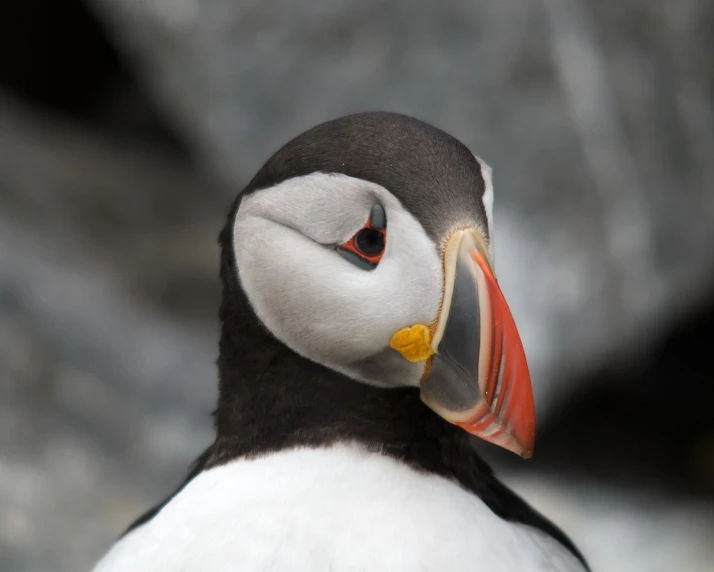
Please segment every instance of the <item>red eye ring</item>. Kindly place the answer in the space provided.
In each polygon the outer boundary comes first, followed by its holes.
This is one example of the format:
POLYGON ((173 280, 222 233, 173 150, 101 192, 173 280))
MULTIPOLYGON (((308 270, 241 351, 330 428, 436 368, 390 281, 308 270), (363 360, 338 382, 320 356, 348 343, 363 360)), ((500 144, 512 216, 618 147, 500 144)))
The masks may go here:
POLYGON ((386 231, 382 229, 375 229, 367 225, 361 229, 351 238, 339 247, 351 252, 371 264, 377 265, 383 256, 386 243, 386 231))
POLYGON ((371 218, 365 223, 364 227, 357 232, 347 241, 338 247, 346 252, 347 251, 353 254, 374 267, 379 263, 384 253, 386 245, 386 220, 383 209, 380 205, 374 207, 371 218), (373 220, 375 217, 381 220, 379 224, 382 228, 373 225, 373 220))

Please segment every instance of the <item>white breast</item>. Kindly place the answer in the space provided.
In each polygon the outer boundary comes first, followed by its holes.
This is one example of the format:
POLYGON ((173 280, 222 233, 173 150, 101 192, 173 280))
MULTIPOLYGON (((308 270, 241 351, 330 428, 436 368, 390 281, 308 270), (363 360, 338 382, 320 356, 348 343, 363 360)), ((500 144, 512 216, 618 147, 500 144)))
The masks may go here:
POLYGON ((584 570, 577 560, 557 542, 539 530, 501 520, 477 497, 447 479, 418 472, 386 456, 369 452, 355 445, 340 445, 325 449, 300 449, 287 451, 252 460, 241 460, 201 473, 154 518, 119 541, 95 568, 95 572, 142 571, 228 572, 237 571, 331 571, 342 572, 388 570, 397 572, 459 570, 557 572, 584 570))

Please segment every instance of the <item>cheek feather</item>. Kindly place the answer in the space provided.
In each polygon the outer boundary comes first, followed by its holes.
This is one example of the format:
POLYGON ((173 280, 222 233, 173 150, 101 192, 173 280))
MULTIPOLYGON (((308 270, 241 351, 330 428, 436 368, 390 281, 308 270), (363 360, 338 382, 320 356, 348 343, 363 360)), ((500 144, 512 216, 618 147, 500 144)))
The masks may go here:
POLYGON ((357 379, 378 385, 418 385, 425 364, 408 362, 388 345, 395 331, 417 324, 429 324, 436 319, 441 300, 443 270, 437 248, 416 219, 384 188, 361 180, 317 174, 312 177, 311 189, 330 182, 332 219, 325 219, 325 193, 307 193, 295 190, 295 184, 260 191, 258 195, 245 197, 234 222, 234 245, 239 278, 254 312, 273 335, 298 354, 357 379), (285 221, 285 213, 297 210, 296 201, 301 210, 300 218, 285 221), (368 270, 345 257, 344 252, 370 266, 368 270), (337 238, 330 244, 321 241, 331 235, 337 238), (293 206, 281 210, 282 201, 293 206), (272 220, 274 210, 280 220, 272 220), (260 202, 260 193, 268 193, 260 202))

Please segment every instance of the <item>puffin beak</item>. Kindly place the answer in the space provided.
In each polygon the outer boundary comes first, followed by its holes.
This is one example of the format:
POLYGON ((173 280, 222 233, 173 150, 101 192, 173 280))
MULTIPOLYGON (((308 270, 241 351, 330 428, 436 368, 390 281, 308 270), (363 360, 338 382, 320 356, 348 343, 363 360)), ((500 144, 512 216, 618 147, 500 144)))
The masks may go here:
POLYGON ((448 239, 445 249, 445 289, 441 312, 431 338, 431 363, 421 384, 421 398, 431 408, 446 420, 487 441, 527 458, 532 455, 535 432, 535 410, 530 377, 523 347, 511 313, 495 278, 486 246, 480 234, 473 229, 459 230, 448 239))

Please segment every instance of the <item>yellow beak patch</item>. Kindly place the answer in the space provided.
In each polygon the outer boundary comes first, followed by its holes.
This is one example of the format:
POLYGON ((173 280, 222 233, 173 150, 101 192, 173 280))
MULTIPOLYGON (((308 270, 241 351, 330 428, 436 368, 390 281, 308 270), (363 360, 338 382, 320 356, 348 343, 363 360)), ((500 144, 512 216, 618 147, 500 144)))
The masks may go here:
POLYGON ((417 324, 400 329, 394 333, 390 341, 390 347, 396 350, 406 359, 411 362, 418 362, 426 360, 434 353, 431 347, 431 333, 429 327, 423 324, 417 324))

